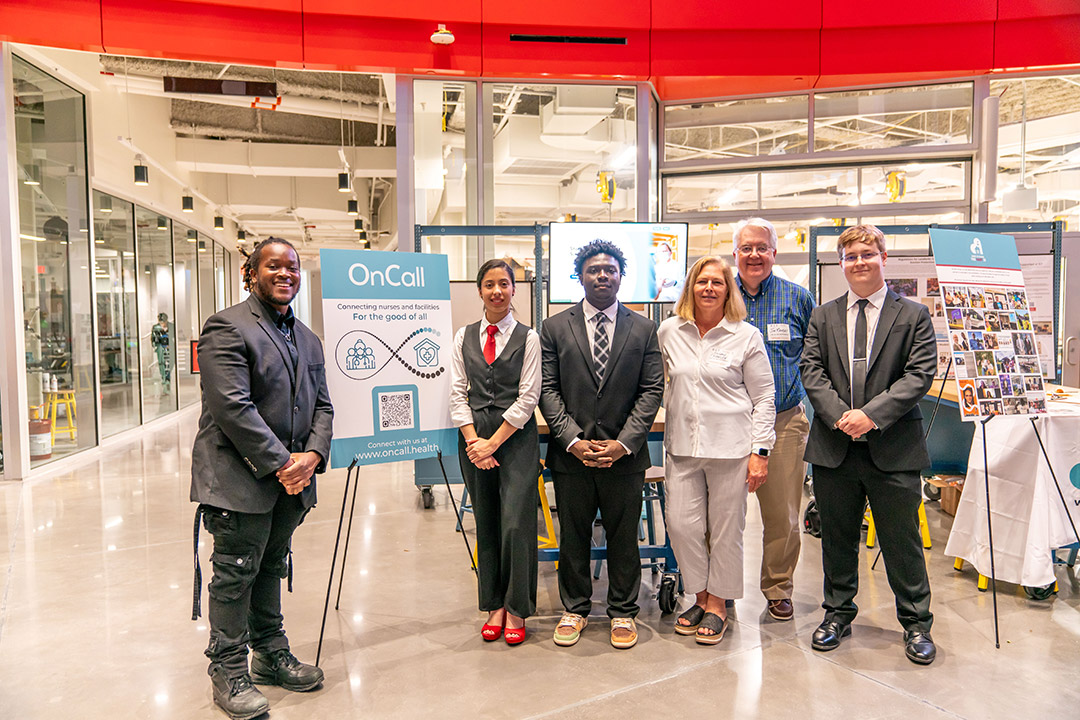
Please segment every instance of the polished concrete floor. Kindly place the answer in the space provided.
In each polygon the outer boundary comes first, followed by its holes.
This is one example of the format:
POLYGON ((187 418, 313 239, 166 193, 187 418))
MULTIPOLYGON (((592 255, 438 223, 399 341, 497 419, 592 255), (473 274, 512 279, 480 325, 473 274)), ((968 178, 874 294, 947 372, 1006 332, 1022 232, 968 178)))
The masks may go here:
MULTIPOLYGON (((1060 594, 1046 602, 1030 601, 1016 586, 999 586, 1001 648, 995 650, 991 594, 977 592, 974 571, 956 572, 942 553, 951 519, 928 503, 934 549, 927 552, 933 590, 939 659, 927 669, 907 662, 884 571, 870 569, 873 553, 864 554, 859 615, 852 635, 836 652, 812 652, 808 638, 820 619, 820 545, 805 535, 792 623, 773 622, 755 588, 760 543, 747 542, 746 596, 734 609, 735 624, 719 647, 702 647, 672 632, 673 616, 661 616, 654 598, 656 578, 644 572, 639 645, 623 652, 609 646, 602 602, 577 647, 559 649, 550 639, 560 609, 554 567, 540 565, 539 616, 529 620, 530 638, 519 648, 481 642, 473 576, 445 489, 435 489, 436 508, 425 510, 405 463, 362 470, 340 610, 330 612, 321 662, 327 680, 320 691, 299 695, 268 687, 272 718, 653 718, 662 716, 728 718, 1080 718, 1080 590, 1071 572, 1059 568, 1060 594)), ((150 430, 115 440, 74 470, 22 483, 0 483, 0 584, 0 718, 224 718, 212 703, 203 650, 207 639, 206 620, 190 621, 193 507, 188 501, 190 450, 197 415, 192 408, 150 430)), ((344 471, 333 471, 320 480, 321 503, 295 535, 295 589, 285 600, 286 626, 296 655, 313 662, 342 498, 344 471)), ((752 500, 746 538, 761 532, 752 500)), ((203 533, 202 567, 209 576, 209 538, 203 533)), ((606 587, 600 580, 594 597, 601 600, 606 587)))

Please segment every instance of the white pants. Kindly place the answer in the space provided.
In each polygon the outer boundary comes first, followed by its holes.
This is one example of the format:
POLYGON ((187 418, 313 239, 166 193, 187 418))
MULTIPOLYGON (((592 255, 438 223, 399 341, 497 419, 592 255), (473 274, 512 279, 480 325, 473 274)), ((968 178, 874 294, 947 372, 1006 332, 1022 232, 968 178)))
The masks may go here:
POLYGON ((715 596, 727 599, 743 598, 743 534, 746 520, 748 456, 737 459, 706 459, 668 455, 665 464, 666 525, 686 591, 696 594, 704 589, 715 596))

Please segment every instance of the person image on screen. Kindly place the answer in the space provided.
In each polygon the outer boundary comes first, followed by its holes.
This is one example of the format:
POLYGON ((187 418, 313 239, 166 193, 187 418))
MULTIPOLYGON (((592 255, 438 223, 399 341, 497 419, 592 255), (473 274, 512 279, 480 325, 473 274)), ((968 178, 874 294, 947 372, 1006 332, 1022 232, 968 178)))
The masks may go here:
POLYGON ((541 387, 540 344, 537 332, 515 320, 511 306, 516 288, 512 267, 502 259, 485 261, 477 273, 477 288, 485 310, 481 319, 456 332, 452 360, 451 419, 460 432, 458 458, 475 515, 479 609, 489 614, 480 632, 485 642, 504 638, 509 645, 521 644, 526 638, 525 619, 535 613, 537 585, 536 513, 540 465, 537 424, 534 415, 541 387))
POLYGON ((583 301, 546 319, 541 329, 542 377, 540 408, 551 430, 546 463, 552 473, 560 522, 559 592, 565 610, 554 632, 553 642, 563 647, 576 644, 587 623, 592 596, 591 538, 598 510, 607 539, 608 615, 611 620, 610 643, 621 650, 635 646, 638 638, 636 622, 641 574, 638 535, 645 471, 651 466, 647 437, 663 396, 663 366, 654 323, 616 301, 627 259, 615 244, 598 239, 581 248, 575 259, 575 270, 586 293, 583 301))
POLYGON ((291 691, 309 691, 323 683, 323 670, 301 662, 291 653, 281 611, 281 579, 292 576, 291 536, 317 500, 314 475, 325 471, 330 450, 333 410, 327 389, 323 351, 319 338, 295 317, 290 306, 301 286, 300 260, 294 247, 286 240, 270 237, 256 246, 243 266, 245 286, 252 294, 244 301, 211 316, 204 325, 198 345, 202 386, 202 410, 192 452, 191 500, 199 503, 195 523, 196 593, 192 619, 199 617, 198 518, 213 536, 212 574, 208 601, 210 674, 214 701, 233 719, 253 718, 269 710, 269 702, 252 684, 276 685, 291 691), (248 647, 253 655, 249 674, 248 647))
POLYGON ((733 236, 733 256, 738 270, 736 282, 747 311, 746 320, 759 330, 764 339, 774 383, 775 429, 776 441, 769 458, 769 482, 761 486, 756 493, 762 520, 762 559, 760 571, 760 587, 771 617, 782 622, 793 619, 793 578, 801 547, 801 508, 806 467, 803 457, 809 429, 803 401, 805 395, 799 372, 799 362, 814 300, 808 290, 773 273, 777 252, 778 238, 773 225, 762 218, 751 218, 737 223, 733 236))
POLYGON ((653 253, 656 295, 652 298, 654 302, 674 302, 678 300, 683 286, 683 268, 681 264, 673 259, 674 252, 670 243, 666 241, 659 241, 655 246, 653 253))
POLYGON ((674 629, 680 634, 694 634, 699 644, 714 645, 721 641, 728 627, 726 601, 743 597, 743 540, 748 492, 755 492, 767 482, 770 452, 775 440, 774 382, 762 333, 745 321, 746 311, 729 266, 723 259, 709 256, 697 260, 688 275, 685 289, 676 307, 676 316, 663 321, 658 332, 666 376, 665 401, 665 451, 666 525, 687 591, 696 595, 695 604, 678 618, 674 629))
POLYGON ((838 237, 838 251, 849 292, 816 308, 812 315, 801 364, 803 382, 815 412, 805 457, 813 464, 815 495, 821 519, 824 619, 812 635, 812 647, 819 651, 833 651, 849 634, 858 609, 855 603, 859 580, 859 541, 866 504, 868 499, 882 547, 888 581, 895 595, 897 616, 904 630, 905 654, 912 662, 925 665, 933 662, 937 651, 931 636, 930 588, 918 524, 918 510, 922 499, 920 470, 930 465, 918 403, 929 389, 938 366, 935 330, 927 306, 898 296, 885 286, 884 273, 887 257, 883 232, 871 225, 849 227, 838 237))

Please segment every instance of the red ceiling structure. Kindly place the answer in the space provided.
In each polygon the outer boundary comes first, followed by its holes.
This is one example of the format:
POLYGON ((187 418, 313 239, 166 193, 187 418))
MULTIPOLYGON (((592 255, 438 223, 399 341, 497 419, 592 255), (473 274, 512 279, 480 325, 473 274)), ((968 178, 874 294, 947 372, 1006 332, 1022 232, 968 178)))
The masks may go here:
POLYGON ((511 78, 618 79, 652 82, 663 100, 674 100, 969 76, 994 72, 1080 65, 1080 2, 1076 0, 910 0, 894 5, 867 3, 862 0, 772 0, 768 2, 726 2, 715 0, 550 0, 533 4, 471 0, 404 0, 365 3, 347 0, 0 0, 0 39, 95 52, 310 69, 511 78), (441 22, 456 36, 453 45, 434 45, 429 36, 441 22))

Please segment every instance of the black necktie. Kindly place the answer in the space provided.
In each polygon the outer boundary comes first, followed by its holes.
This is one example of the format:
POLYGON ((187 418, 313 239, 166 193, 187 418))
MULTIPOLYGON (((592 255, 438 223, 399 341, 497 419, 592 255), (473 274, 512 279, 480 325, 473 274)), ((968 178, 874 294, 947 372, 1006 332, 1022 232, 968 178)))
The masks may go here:
POLYGON ((865 384, 867 368, 867 337, 868 333, 866 311, 866 307, 869 301, 865 299, 859 299, 856 304, 859 306, 855 328, 852 365, 851 370, 852 389, 851 396, 851 409, 859 409, 865 404, 865 384))

